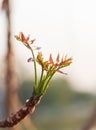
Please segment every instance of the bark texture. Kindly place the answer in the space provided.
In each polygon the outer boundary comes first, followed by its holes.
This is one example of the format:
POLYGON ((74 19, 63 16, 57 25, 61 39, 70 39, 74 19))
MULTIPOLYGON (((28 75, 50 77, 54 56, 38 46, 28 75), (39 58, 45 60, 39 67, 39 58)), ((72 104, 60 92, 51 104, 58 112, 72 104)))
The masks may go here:
POLYGON ((82 129, 85 130, 91 130, 91 129, 94 125, 96 122, 96 104, 93 111, 93 112, 86 124, 84 128, 82 129))
POLYGON ((34 96, 30 97, 30 99, 26 101, 25 105, 18 111, 14 114, 10 114, 10 115, 7 119, 0 121, 0 127, 4 127, 2 128, 8 127, 12 127, 17 124, 29 114, 34 112, 36 105, 39 104, 40 100, 41 100, 42 96, 37 97, 33 95, 34 96))

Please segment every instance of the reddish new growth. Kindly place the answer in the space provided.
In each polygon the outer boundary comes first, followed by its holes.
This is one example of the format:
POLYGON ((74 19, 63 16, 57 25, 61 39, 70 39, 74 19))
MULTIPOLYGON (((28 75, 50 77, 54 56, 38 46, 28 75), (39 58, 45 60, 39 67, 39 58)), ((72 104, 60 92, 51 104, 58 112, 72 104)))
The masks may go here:
POLYGON ((21 31, 19 35, 20 36, 16 35, 15 37, 18 41, 22 42, 31 52, 32 56, 32 58, 30 58, 29 57, 28 62, 33 61, 34 65, 35 77, 35 83, 33 89, 33 94, 30 98, 30 99, 26 101, 25 105, 18 111, 14 114, 12 114, 6 119, 2 121, 0 121, 0 127, 12 127, 21 121, 26 116, 32 112, 33 113, 37 104, 39 103, 42 97, 45 93, 49 86, 49 83, 55 73, 58 72, 63 74, 67 74, 60 70, 63 68, 69 66, 72 62, 72 58, 67 58, 66 56, 61 58, 60 59, 60 55, 58 54, 55 61, 54 61, 51 53, 48 60, 44 60, 42 53, 43 52, 38 52, 38 53, 35 57, 34 50, 38 50, 41 48, 39 47, 35 47, 34 49, 34 45, 32 48, 31 46, 35 41, 35 39, 30 40, 29 36, 25 37, 25 36, 21 31), (41 73, 40 78, 38 81, 37 69, 37 65, 38 63, 41 67, 41 73))
POLYGON ((29 35, 25 38, 24 34, 21 32, 20 32, 18 37, 16 34, 15 38, 19 41, 23 42, 23 43, 27 48, 31 50, 32 49, 30 45, 33 44, 36 39, 29 40, 29 35))
POLYGON ((67 74, 62 71, 59 70, 62 68, 68 66, 72 63, 72 58, 65 58, 67 57, 63 58, 63 56, 61 60, 60 57, 59 53, 56 58, 56 60, 54 63, 52 56, 52 54, 50 54, 49 59, 50 60, 44 61, 43 57, 42 52, 38 52, 37 58, 36 61, 41 65, 43 69, 47 71, 51 68, 52 68, 51 71, 55 72, 59 72, 63 74, 67 74))

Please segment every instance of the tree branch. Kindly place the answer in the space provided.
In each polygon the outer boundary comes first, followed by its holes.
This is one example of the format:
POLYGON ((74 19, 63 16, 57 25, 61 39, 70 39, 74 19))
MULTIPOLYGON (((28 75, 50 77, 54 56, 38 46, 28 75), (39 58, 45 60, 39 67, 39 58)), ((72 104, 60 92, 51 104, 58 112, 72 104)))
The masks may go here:
POLYGON ((96 104, 95 106, 92 114, 88 120, 87 123, 82 130, 90 130, 94 125, 96 121, 96 104))
POLYGON ((39 104, 40 101, 42 97, 42 95, 37 97, 33 95, 34 96, 30 97, 30 99, 26 101, 25 105, 18 111, 14 114, 10 114, 8 118, 7 116, 7 119, 0 121, 0 127, 4 127, 2 128, 8 127, 12 127, 17 124, 29 114, 34 112, 35 109, 37 104, 39 104))

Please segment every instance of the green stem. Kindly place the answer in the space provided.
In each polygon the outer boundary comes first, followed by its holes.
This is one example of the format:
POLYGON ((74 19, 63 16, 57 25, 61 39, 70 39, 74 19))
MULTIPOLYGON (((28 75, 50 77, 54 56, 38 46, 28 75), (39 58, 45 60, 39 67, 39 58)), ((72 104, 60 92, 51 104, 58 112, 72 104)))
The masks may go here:
POLYGON ((41 78, 40 76, 39 87, 41 85, 43 76, 44 70, 42 66, 41 78))
POLYGON ((50 66, 50 67, 47 73, 46 78, 50 76, 50 72, 54 69, 54 65, 50 66))
MULTIPOLYGON (((50 77, 47 75, 45 81, 47 80, 46 84, 44 86, 44 93, 46 91, 49 83, 51 79, 55 73, 56 72, 53 72, 50 77), (47 81, 48 76, 49 78, 47 81)), ((62 67, 58 67, 57 71, 58 70, 62 68, 66 66, 60 66, 62 67)), ((50 74, 51 69, 55 70, 52 68, 55 66, 51 66, 53 67, 51 68, 48 74, 50 74)))
POLYGON ((55 72, 52 73, 51 71, 54 69, 54 65, 50 66, 49 70, 47 72, 46 76, 44 80, 41 84, 41 85, 43 92, 45 92, 48 86, 49 82, 54 74, 55 72))
POLYGON ((44 73, 44 70, 42 66, 41 78, 40 78, 40 82, 39 83, 41 84, 39 86, 42 87, 44 82, 48 79, 49 76, 50 76, 50 71, 52 70, 53 66, 50 67, 50 69, 48 71, 44 79, 43 79, 43 73, 44 73), (43 79, 43 80, 42 79, 43 79))
POLYGON ((54 65, 53 65, 51 66, 50 66, 49 70, 47 72, 46 76, 44 78, 44 70, 42 66, 42 70, 40 80, 38 86, 39 84, 38 90, 40 90, 36 92, 39 93, 40 95, 40 93, 44 94, 47 89, 49 82, 54 74, 56 72, 52 72, 52 71, 54 67, 54 65))
POLYGON ((55 73, 55 72, 52 74, 51 75, 48 79, 48 81, 46 78, 46 80, 43 91, 44 92, 47 90, 48 86, 49 83, 55 73))
POLYGON ((33 50, 31 48, 31 52, 33 57, 34 66, 35 74, 35 87, 36 89, 38 85, 37 78, 37 70, 36 65, 36 61, 33 50))

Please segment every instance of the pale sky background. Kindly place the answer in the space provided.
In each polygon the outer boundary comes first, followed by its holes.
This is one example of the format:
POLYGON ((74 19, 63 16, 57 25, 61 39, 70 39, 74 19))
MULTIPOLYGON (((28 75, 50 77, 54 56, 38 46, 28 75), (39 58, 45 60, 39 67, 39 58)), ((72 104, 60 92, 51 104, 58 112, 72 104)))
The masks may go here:
MULTIPOLYGON (((14 35, 17 34, 21 31, 25 33, 26 34, 30 34, 32 37, 37 39, 36 44, 42 47, 42 51, 43 53, 47 58, 50 53, 52 53, 55 58, 57 53, 58 55, 58 51, 61 55, 66 55, 66 53, 69 57, 72 56, 73 58, 73 62, 71 66, 64 70, 68 73, 68 76, 66 76, 75 87, 80 89, 81 90, 91 92, 95 92, 96 94, 96 57, 95 59, 96 53, 96 0, 9 0, 12 1, 12 16, 13 14, 12 25, 13 28, 12 33, 12 38, 14 41, 14 49, 17 56, 20 61, 28 70, 28 74, 32 72, 30 71, 32 64, 28 64, 26 61, 31 55, 26 48, 20 44, 14 39, 14 35)), ((0 51, 0 58, 4 53, 5 44, 6 43, 2 42, 4 40, 5 28, 5 20, 4 11, 3 14, 0 10, 0 45, 1 43, 0 51)))

